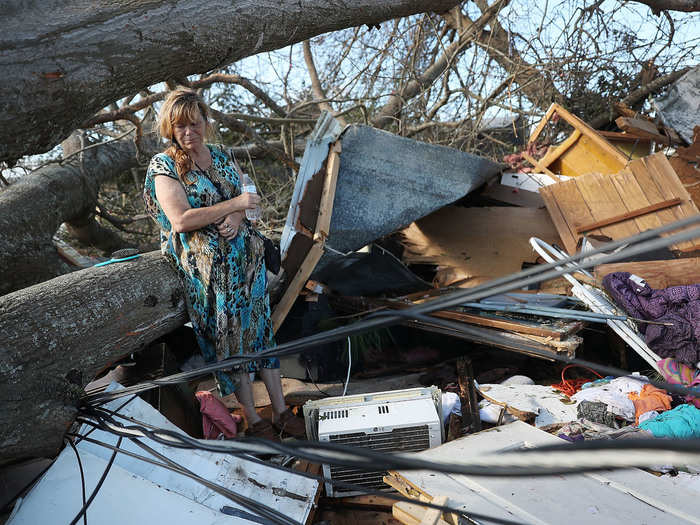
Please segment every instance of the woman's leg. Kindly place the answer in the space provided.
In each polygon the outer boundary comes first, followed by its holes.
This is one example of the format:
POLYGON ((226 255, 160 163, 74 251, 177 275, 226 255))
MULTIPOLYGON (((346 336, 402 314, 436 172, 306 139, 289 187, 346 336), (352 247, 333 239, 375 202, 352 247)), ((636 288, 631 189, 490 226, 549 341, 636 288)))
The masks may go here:
POLYGON ((247 372, 238 373, 239 378, 238 387, 235 392, 236 398, 243 408, 245 416, 249 426, 251 426, 261 420, 255 409, 254 398, 249 374, 247 372))
POLYGON ((259 373, 267 389, 271 401, 273 412, 273 421, 276 422, 279 420, 280 416, 287 408, 285 402, 281 382, 280 368, 260 368, 259 373))

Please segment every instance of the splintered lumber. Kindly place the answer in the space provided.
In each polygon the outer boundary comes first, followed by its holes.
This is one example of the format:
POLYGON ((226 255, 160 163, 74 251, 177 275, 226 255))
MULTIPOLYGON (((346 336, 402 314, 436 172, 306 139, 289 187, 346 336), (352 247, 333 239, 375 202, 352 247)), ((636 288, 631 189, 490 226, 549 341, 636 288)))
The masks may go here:
POLYGON ((674 141, 669 137, 660 133, 658 127, 653 123, 643 119, 624 117, 618 117, 615 121, 619 128, 626 132, 641 138, 668 145, 674 144, 674 141))
POLYGON ((623 153, 582 120, 554 102, 550 107, 542 120, 531 135, 527 143, 531 144, 535 142, 555 115, 573 127, 573 131, 563 142, 554 146, 539 160, 533 158, 525 152, 523 156, 539 171, 547 174, 555 178, 559 175, 575 177, 593 172, 608 174, 618 172, 625 166, 627 159, 623 153))
POLYGON ((599 265, 595 267, 595 279, 600 282, 608 274, 616 272, 627 272, 642 277, 651 288, 662 289, 672 286, 695 284, 700 284, 700 257, 665 260, 636 262, 624 262, 599 265))
POLYGON ((3 372, 3 379, 0 383, 0 464, 25 457, 53 457, 62 445, 63 435, 73 421, 84 386, 91 381, 100 370, 129 354, 142 349, 157 338, 170 332, 187 321, 185 301, 176 272, 157 251, 130 261, 77 271, 0 297, 0 330, 2 337, 0 352, 0 368, 3 372))
MULTIPOLYGON (((696 216, 698 209, 663 153, 659 153, 631 161, 628 167, 614 174, 592 173, 541 188, 540 192, 554 224, 568 252, 572 254, 577 251, 579 240, 583 232, 605 236, 615 240, 621 239, 689 217, 696 216)), ((683 251, 692 251, 700 245, 697 239, 673 245, 672 249, 683 251)))

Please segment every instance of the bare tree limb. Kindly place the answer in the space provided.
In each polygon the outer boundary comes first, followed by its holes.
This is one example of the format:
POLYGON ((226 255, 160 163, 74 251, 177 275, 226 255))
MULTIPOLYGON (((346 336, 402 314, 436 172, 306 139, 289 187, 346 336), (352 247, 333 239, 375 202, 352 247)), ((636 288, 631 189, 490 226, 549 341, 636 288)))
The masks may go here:
POLYGON ((282 150, 272 146, 254 130, 236 118, 216 110, 212 110, 212 117, 230 129, 237 131, 242 133, 284 164, 295 171, 298 171, 299 165, 295 160, 291 158, 282 150))
MULTIPOLYGON (((311 49, 310 40, 305 40, 303 43, 303 50, 304 58, 310 78, 313 94, 315 99, 319 100, 318 105, 319 109, 327 111, 332 114, 333 110, 329 103, 325 101, 326 97, 322 87, 314 61, 311 49)), ((347 124, 345 120, 342 116, 336 116, 337 120, 344 126, 347 124)))
POLYGON ((474 22, 470 21, 461 31, 458 39, 447 47, 439 58, 417 78, 410 81, 397 93, 390 96, 388 101, 371 120, 372 124, 379 128, 387 128, 396 118, 406 101, 414 97, 431 84, 446 70, 457 55, 463 51, 476 36, 497 14, 510 0, 500 0, 484 11, 481 17, 474 22))
MULTIPOLYGON (((651 93, 653 93, 681 78, 690 68, 685 68, 668 74, 658 78, 639 88, 633 91, 620 101, 624 105, 630 106, 639 102, 651 93)), ((595 117, 589 121, 589 125, 595 129, 599 128, 612 121, 619 115, 613 106, 610 111, 595 117)))

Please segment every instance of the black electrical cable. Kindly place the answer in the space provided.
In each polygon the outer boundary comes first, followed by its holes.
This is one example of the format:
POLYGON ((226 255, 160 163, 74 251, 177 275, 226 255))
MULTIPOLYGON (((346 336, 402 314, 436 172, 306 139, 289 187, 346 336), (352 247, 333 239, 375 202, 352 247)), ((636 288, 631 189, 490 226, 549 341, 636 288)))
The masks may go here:
MULTIPOLYGON (((117 450, 115 450, 112 455, 103 473, 94 489, 89 498, 75 517, 70 523, 70 525, 75 525, 80 518, 82 516, 86 514, 88 508, 98 493, 108 474, 111 468, 117 453, 117 450)), ((119 437, 116 447, 118 449, 121 444, 123 438, 119 437)))
MULTIPOLYGON (((279 514, 276 510, 241 495, 239 495, 225 488, 215 485, 209 487, 235 502, 270 520, 283 525, 297 525, 297 522, 288 520, 285 516, 279 514), (217 491, 217 487, 221 489, 217 491)), ((170 462, 182 471, 181 473, 206 485, 212 483, 207 480, 188 470, 169 459, 161 455, 156 451, 131 436, 121 435, 121 437, 129 437, 138 446, 148 449, 148 452, 159 457, 159 459, 170 462)), ((83 435, 85 438, 96 429, 111 432, 108 428, 98 425, 93 422, 79 417, 78 421, 88 424, 94 428, 89 432, 83 435)), ((161 433, 169 432, 139 421, 139 425, 147 426, 156 429, 161 433)), ((117 414, 121 418, 133 420, 133 418, 117 414)), ((167 445, 172 443, 167 441, 163 441, 153 440, 167 445)), ((88 439, 89 441, 99 443, 99 441, 88 439)), ((181 448, 191 448, 189 447, 178 447, 181 448)))
MULTIPOLYGON (((83 508, 87 508, 86 497, 86 485, 84 472, 81 459, 78 451, 74 443, 69 439, 63 439, 73 450, 76 456, 79 468, 82 490, 82 500, 83 508)), ((84 525, 87 525, 87 514, 83 512, 83 519, 84 525)))
MULTIPOLYGON (((299 457, 315 463, 324 463, 371 470, 432 470, 437 472, 481 476, 524 476, 555 475, 603 470, 609 470, 610 466, 603 465, 578 467, 485 466, 471 466, 439 463, 386 452, 378 452, 371 449, 346 446, 328 442, 291 441, 283 444, 255 438, 240 438, 228 446, 201 442, 183 434, 165 430, 154 432, 137 425, 128 426, 110 422, 115 428, 110 427, 103 420, 95 422, 86 421, 117 435, 129 437, 138 437, 145 436, 159 443, 178 448, 194 448, 222 453, 231 453, 231 446, 246 447, 248 451, 265 450, 287 455, 299 457)), ((597 441, 588 443, 584 450, 604 450, 609 448, 657 451, 670 451, 700 454, 700 440, 667 440, 647 439, 639 440, 627 439, 612 446, 609 442, 602 445, 597 441)), ((568 453, 578 450, 578 444, 567 444, 558 447, 551 447, 548 452, 555 450, 568 453)), ((531 453, 539 450, 534 448, 531 453)))
MULTIPOLYGON (((118 411, 125 407, 127 405, 139 396, 135 395, 134 395, 133 396, 117 407, 114 411, 109 410, 113 415, 118 413, 118 411)), ((94 428, 89 431, 84 435, 88 436, 96 429, 94 428)), ((78 443, 80 442, 79 440, 78 443)), ((77 449, 76 452, 77 454, 77 449)))
MULTIPOLYGON (((355 484, 328 479, 324 477, 272 464, 249 457, 242 457, 248 461, 253 461, 265 466, 276 468, 303 477, 315 480, 321 483, 328 483, 336 486, 370 495, 386 497, 398 501, 406 502, 457 514, 474 523, 485 521, 502 525, 520 525, 521 522, 476 513, 462 509, 445 505, 438 505, 420 500, 413 499, 402 495, 384 491, 369 489, 355 484)), ((80 437, 89 442, 108 448, 142 461, 185 475, 183 471, 166 464, 124 449, 118 449, 114 446, 80 434, 68 433, 68 436, 80 437)), ((210 485, 216 485, 224 490, 228 490, 204 479, 210 485)), ((238 453, 233 455, 239 457, 238 453)))
POLYGON ((700 214, 654 230, 650 230, 624 240, 608 243, 593 251, 577 254, 573 256, 491 281, 470 289, 454 292, 429 302, 406 309, 400 312, 394 311, 390 314, 375 315, 351 325, 330 330, 279 345, 256 354, 245 354, 210 364, 193 371, 176 374, 163 379, 149 381, 114 392, 84 396, 83 401, 88 404, 97 404, 137 392, 141 392, 166 384, 185 381, 213 371, 229 368, 266 357, 284 356, 299 352, 312 345, 335 341, 352 334, 395 324, 399 320, 413 314, 427 314, 439 309, 458 305, 466 301, 471 302, 496 294, 508 292, 520 287, 552 278, 596 265, 615 261, 619 259, 700 236, 700 227, 657 239, 647 240, 663 233, 700 221, 700 214), (596 259, 580 262, 579 260, 616 247, 636 242, 641 239, 645 242, 596 259), (569 263, 577 263, 577 267, 561 267, 569 263))

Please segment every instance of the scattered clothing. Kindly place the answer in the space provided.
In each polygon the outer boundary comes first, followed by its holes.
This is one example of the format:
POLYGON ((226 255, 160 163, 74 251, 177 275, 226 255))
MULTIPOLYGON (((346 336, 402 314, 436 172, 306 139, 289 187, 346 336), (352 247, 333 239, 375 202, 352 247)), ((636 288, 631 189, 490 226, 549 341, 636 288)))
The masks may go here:
POLYGON ((653 411, 646 412, 640 415, 639 418, 638 424, 643 422, 649 420, 656 418, 659 414, 659 412, 652 410, 653 411))
POLYGON ((646 382, 629 377, 619 377, 606 384, 583 389, 570 398, 578 403, 583 401, 602 402, 606 404, 609 412, 628 421, 635 421, 635 408, 633 402, 628 398, 628 394, 632 392, 639 393, 646 382))
POLYGON ((668 438, 683 439, 700 438, 700 409, 688 404, 683 404, 671 410, 664 412, 652 420, 648 420, 639 424, 639 428, 650 431, 656 438, 668 438))
POLYGON ((593 422, 585 419, 580 419, 562 426, 557 433, 558 437, 571 442, 588 440, 611 439, 621 439, 633 437, 637 438, 646 437, 654 437, 651 433, 634 426, 627 426, 620 429, 614 429, 602 424, 593 422))
POLYGON ((607 405, 602 402, 597 402, 587 401, 583 400, 577 407, 577 415, 579 419, 584 419, 596 423, 604 425, 610 428, 618 428, 620 427, 616 424, 615 415, 607 410, 607 405))
POLYGON ((667 394, 665 390, 656 387, 650 384, 645 384, 639 393, 632 392, 628 396, 632 401, 635 407, 635 424, 639 424, 641 415, 651 411, 663 411, 671 409, 671 396, 667 394))
POLYGON ((202 417, 203 435, 204 439, 226 439, 235 438, 237 434, 237 423, 240 423, 242 419, 240 415, 232 415, 223 403, 209 391, 198 391, 195 395, 200 404, 200 410, 202 417))
POLYGON ((653 289, 642 279, 628 272, 614 272, 603 277, 603 285, 620 307, 632 317, 660 322, 670 323, 670 326, 666 325, 639 323, 639 330, 644 336, 646 345, 662 357, 672 357, 684 363, 694 365, 700 358, 700 284, 675 286, 660 290, 653 289))
POLYGON ((657 365, 661 374, 668 383, 682 385, 689 387, 695 387, 698 391, 698 397, 688 396, 684 397, 686 401, 693 404, 700 409, 700 379, 700 370, 694 367, 689 366, 671 358, 666 358, 658 361, 657 365))

